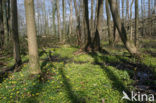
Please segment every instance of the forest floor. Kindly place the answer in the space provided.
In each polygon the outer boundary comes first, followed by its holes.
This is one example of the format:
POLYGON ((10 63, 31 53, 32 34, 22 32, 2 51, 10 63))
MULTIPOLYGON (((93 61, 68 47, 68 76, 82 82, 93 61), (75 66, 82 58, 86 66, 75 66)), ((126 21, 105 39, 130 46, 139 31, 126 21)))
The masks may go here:
POLYGON ((14 72, 5 68, 10 68, 14 62, 13 58, 10 57, 4 58, 1 55, 0 61, 4 61, 0 63, 0 71, 1 75, 0 80, 0 103, 46 103, 129 103, 129 101, 121 100, 122 96, 123 96, 122 91, 124 91, 128 93, 133 90, 136 91, 140 91, 148 93, 156 93, 156 82, 155 78, 156 70, 156 58, 154 55, 155 49, 148 49, 147 50, 145 46, 142 50, 145 54, 142 60, 138 60, 130 56, 122 46, 119 46, 118 49, 110 48, 104 43, 105 50, 110 52, 108 53, 98 53, 100 52, 92 53, 88 53, 80 51, 76 48, 69 45, 62 45, 57 48, 48 48, 44 50, 40 50, 40 61, 42 73, 37 79, 32 79, 32 76, 29 75, 28 62, 28 55, 22 55, 23 64, 18 72, 14 72))

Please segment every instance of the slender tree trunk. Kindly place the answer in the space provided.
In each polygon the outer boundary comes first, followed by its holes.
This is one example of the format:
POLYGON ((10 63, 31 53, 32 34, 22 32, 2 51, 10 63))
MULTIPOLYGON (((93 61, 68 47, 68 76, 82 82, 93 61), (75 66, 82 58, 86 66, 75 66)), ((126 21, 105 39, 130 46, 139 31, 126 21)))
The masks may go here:
POLYGON ((151 14, 151 0, 148 0, 148 15, 150 18, 151 14))
POLYGON ((130 39, 132 42, 133 37, 133 33, 132 30, 133 32, 132 21, 132 8, 134 0, 132 0, 131 4, 130 5, 130 39))
POLYGON ((1 39, 0 44, 1 49, 2 48, 4 41, 4 33, 3 20, 3 15, 2 4, 2 0, 0 0, 0 41, 1 39))
POLYGON ((116 1, 112 0, 109 0, 109 3, 111 10, 113 18, 113 20, 117 28, 120 35, 121 39, 124 44, 126 48, 129 52, 131 55, 138 55, 138 51, 134 44, 129 41, 128 42, 127 35, 127 34, 124 26, 121 22, 120 16, 118 10, 118 8, 116 4, 116 1))
POLYGON ((53 14, 52 12, 53 18, 53 32, 55 36, 56 34, 56 25, 55 20, 56 8, 56 2, 57 1, 53 0, 53 4, 52 2, 53 8, 53 12, 52 10, 53 14))
POLYGON ((4 36, 5 38, 4 43, 6 47, 8 44, 8 35, 9 37, 8 26, 7 15, 6 4, 6 0, 2 0, 2 4, 3 12, 3 20, 4 32, 4 36))
POLYGON ((91 20, 90 27, 91 35, 91 39, 93 36, 94 24, 93 14, 94 12, 94 7, 93 9, 94 5, 94 0, 91 0, 91 20))
POLYGON ((70 0, 70 18, 69 22, 70 20, 69 29, 69 33, 70 37, 72 33, 72 27, 73 23, 72 25, 73 21, 73 11, 72 0, 70 0))
POLYGON ((106 9, 107 19, 108 33, 109 41, 109 45, 112 46, 113 41, 113 37, 111 33, 111 26, 110 21, 111 17, 109 8, 108 4, 108 0, 104 0, 106 1, 105 5, 106 3, 106 9))
POLYGON ((18 66, 21 65, 22 60, 21 62, 20 49, 19 39, 18 30, 18 21, 17 6, 17 0, 11 0, 11 9, 12 7, 11 11, 12 15, 11 13, 12 17, 12 35, 13 39, 14 53, 14 57, 15 61, 18 66))
POLYGON ((129 0, 126 0, 126 7, 127 5, 126 10, 126 16, 129 23, 129 0))
POLYGON ((80 46, 81 46, 81 32, 80 21, 81 23, 80 18, 80 13, 78 11, 76 0, 74 0, 75 13, 76 15, 77 25, 76 29, 77 33, 77 45, 80 46))
POLYGON ((138 0, 135 0, 135 46, 137 46, 138 36, 138 0))
POLYGON ((88 8, 88 0, 83 0, 83 7, 84 11, 83 9, 84 13, 84 20, 85 26, 83 27, 86 27, 86 32, 84 32, 88 34, 85 34, 86 38, 87 39, 85 43, 85 47, 84 47, 86 51, 90 51, 93 47, 91 41, 90 31, 89 26, 89 21, 88 8))
POLYGON ((97 15, 97 19, 96 23, 97 21, 96 25, 97 23, 95 35, 93 42, 93 50, 96 51, 100 51, 101 50, 100 43, 100 29, 101 25, 100 27, 101 22, 101 18, 99 17, 102 17, 103 13, 103 0, 98 0, 98 4, 97 15))
POLYGON ((95 14, 94 27, 93 31, 94 29, 93 33, 95 33, 97 25, 96 22, 97 24, 97 17, 98 5, 98 0, 96 0, 96 3, 95 14))
POLYGON ((124 0, 122 0, 122 18, 124 21, 124 0))
POLYGON ((66 15, 65 11, 66 13, 65 0, 62 0, 62 4, 63 12, 63 35, 64 41, 66 37, 65 33, 66 35, 66 20, 65 19, 66 15))
POLYGON ((56 7, 57 5, 57 17, 58 27, 58 31, 59 39, 61 42, 62 38, 61 33, 60 20, 60 9, 59 0, 57 0, 56 7))
POLYGON ((30 73, 34 75, 41 73, 39 61, 38 51, 38 47, 36 33, 35 21, 34 10, 34 0, 25 0, 25 8, 26 12, 25 10, 26 14, 25 12, 26 16, 26 21, 27 29, 28 43, 29 57, 30 73))

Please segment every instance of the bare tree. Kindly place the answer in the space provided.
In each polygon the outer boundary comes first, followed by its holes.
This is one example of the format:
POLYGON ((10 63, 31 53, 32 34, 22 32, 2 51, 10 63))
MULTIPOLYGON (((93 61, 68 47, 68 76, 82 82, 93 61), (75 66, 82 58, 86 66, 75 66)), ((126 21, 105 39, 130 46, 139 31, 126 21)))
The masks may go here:
POLYGON ((28 43, 29 57, 30 73, 35 75, 41 73, 39 61, 38 51, 38 47, 36 33, 35 21, 34 10, 34 0, 25 0, 25 3, 26 17, 27 33, 28 39, 28 43))
POLYGON ((100 32, 99 34, 100 30, 101 25, 100 27, 101 21, 100 17, 102 17, 103 13, 103 0, 98 0, 98 4, 97 15, 97 19, 96 23, 97 21, 96 25, 97 23, 95 35, 93 42, 93 50, 95 51, 97 51, 101 50, 100 43, 100 34, 99 36, 100 32))
POLYGON ((60 7, 59 0, 57 0, 56 4, 57 12, 57 20, 58 24, 57 22, 58 26, 58 31, 59 39, 61 42, 62 38, 61 33, 60 20, 60 7))
POLYGON ((63 36, 64 40, 65 38, 66 34, 65 36, 66 30, 66 19, 65 21, 66 13, 66 7, 65 0, 62 0, 62 4, 63 12, 62 11, 63 15, 63 36))
POLYGON ((77 25, 76 29, 77 33, 77 45, 80 46, 81 46, 81 31, 80 22, 81 24, 80 15, 80 11, 79 13, 77 5, 76 0, 74 0, 74 4, 76 17, 77 21, 77 25))
POLYGON ((5 36, 4 40, 5 38, 4 43, 6 47, 8 43, 9 34, 8 30, 8 26, 7 13, 7 6, 6 5, 7 1, 6 0, 2 0, 3 16, 3 22, 4 34, 4 38, 5 36))
POLYGON ((93 15, 94 11, 94 0, 91 0, 91 21, 90 26, 91 36, 93 36, 94 23, 93 15))
POLYGON ((53 19, 53 32, 56 36, 56 25, 55 20, 56 8, 56 2, 57 1, 53 0, 52 4, 53 6, 52 12, 54 13, 52 13, 53 19))
POLYGON ((91 40, 90 30, 89 27, 90 27, 89 24, 89 20, 88 7, 88 0, 83 0, 83 9, 84 17, 83 17, 85 25, 84 23, 84 27, 86 27, 86 31, 85 34, 86 32, 85 37, 86 35, 85 46, 84 47, 86 51, 89 51, 93 48, 91 40))
POLYGON ((18 21, 17 6, 17 0, 11 0, 11 9, 12 23, 12 35, 13 39, 14 53, 14 57, 15 61, 18 66, 20 65, 22 61, 21 62, 20 49, 19 39, 18 30, 18 21))
POLYGON ((129 52, 131 55, 138 55, 138 51, 134 44, 130 42, 127 38, 127 35, 126 30, 124 26, 121 22, 120 16, 118 10, 118 8, 116 4, 117 2, 113 0, 109 0, 109 3, 111 10, 113 18, 113 20, 117 28, 120 35, 121 39, 124 44, 126 48, 129 52))
POLYGON ((2 4, 2 0, 0 0, 0 41, 1 39, 0 43, 0 47, 4 46, 3 45, 4 39, 4 35, 3 22, 3 15, 2 4))
POLYGON ((73 20, 73 10, 72 1, 74 0, 70 0, 70 17, 69 22, 70 20, 69 29, 69 34, 71 35, 72 34, 72 30, 73 20))
POLYGON ((135 47, 137 45, 138 33, 138 0, 135 0, 135 47))
POLYGON ((110 19, 111 19, 110 11, 108 3, 108 0, 104 0, 107 2, 105 2, 106 6, 107 20, 108 30, 109 44, 110 45, 112 45, 113 41, 112 42, 113 38, 113 37, 111 33, 111 24, 109 23, 111 23, 110 19))

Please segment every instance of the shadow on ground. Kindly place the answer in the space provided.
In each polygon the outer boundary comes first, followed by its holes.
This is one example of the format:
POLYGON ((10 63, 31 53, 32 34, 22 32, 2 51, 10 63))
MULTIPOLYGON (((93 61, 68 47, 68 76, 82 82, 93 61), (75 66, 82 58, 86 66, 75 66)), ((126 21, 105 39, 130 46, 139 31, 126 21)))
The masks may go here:
POLYGON ((149 83, 145 83, 146 79, 147 81, 151 80, 149 81, 154 81, 154 76, 152 75, 151 77, 152 71, 155 68, 151 67, 150 67, 140 62, 133 63, 126 59, 121 56, 117 55, 114 55, 114 58, 111 58, 112 55, 106 54, 102 54, 104 55, 100 56, 96 53, 91 53, 88 55, 90 55, 94 58, 94 62, 93 64, 99 65, 107 75, 109 78, 113 83, 114 88, 117 89, 121 94, 123 90, 124 90, 128 92, 129 90, 129 89, 125 87, 121 81, 120 81, 110 69, 108 69, 108 66, 111 66, 116 68, 117 69, 122 70, 126 70, 128 73, 131 79, 132 79, 136 82, 133 84, 131 84, 135 87, 137 87, 137 89, 144 91, 142 92, 147 92, 152 91, 152 93, 155 92, 156 88, 155 84, 154 83, 154 82, 149 83), (144 73, 143 76, 146 72, 147 77, 142 76, 138 76, 139 73, 144 73), (148 89, 145 89, 141 87, 145 87, 147 88, 148 86, 148 89), (141 88, 138 87, 140 86, 141 88), (149 75, 151 76, 148 76, 149 75))

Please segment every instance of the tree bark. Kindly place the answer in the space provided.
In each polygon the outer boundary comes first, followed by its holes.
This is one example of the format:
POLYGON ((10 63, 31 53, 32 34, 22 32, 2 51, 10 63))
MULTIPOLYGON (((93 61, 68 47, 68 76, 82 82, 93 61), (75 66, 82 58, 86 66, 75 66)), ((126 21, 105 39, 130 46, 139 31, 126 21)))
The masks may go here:
POLYGON ((124 21, 124 0, 122 0, 122 18, 124 21))
POLYGON ((98 0, 98 4, 97 15, 97 19, 96 23, 97 21, 96 25, 97 23, 95 35, 93 41, 93 51, 100 51, 101 50, 100 41, 100 32, 99 34, 100 30, 101 25, 100 27, 101 22, 101 18, 99 17, 102 17, 103 13, 103 0, 98 0))
POLYGON ((89 21, 88 8, 88 0, 83 0, 83 7, 84 17, 84 21, 85 25, 84 28, 86 25, 86 32, 84 32, 88 34, 85 34, 86 38, 85 43, 85 47, 83 48, 87 51, 91 51, 92 47, 93 48, 91 40, 90 32, 89 25, 89 21))
POLYGON ((66 35, 65 36, 66 33, 66 23, 65 16, 66 18, 66 13, 65 0, 62 0, 62 4, 63 12, 63 38, 65 41, 66 35))
POLYGON ((113 41, 113 37, 111 33, 111 26, 110 21, 111 17, 109 8, 108 4, 108 0, 104 1, 107 3, 105 3, 106 5, 106 9, 107 19, 108 33, 109 41, 109 45, 112 46, 113 41))
POLYGON ((4 39, 4 34, 3 21, 3 13, 2 4, 2 0, 0 0, 0 41, 1 39, 0 44, 1 49, 3 47, 4 39))
POLYGON ((18 28, 18 21, 17 6, 17 0, 11 0, 11 6, 12 10, 11 8, 12 23, 12 34, 13 40, 12 38, 13 42, 14 52, 14 56, 15 62, 18 66, 21 65, 22 60, 21 62, 20 49, 19 39, 18 28))
POLYGON ((54 0, 53 1, 52 3, 53 7, 52 13, 53 12, 52 14, 53 18, 53 32, 55 36, 56 34, 56 25, 55 20, 56 8, 56 1, 54 0))
POLYGON ((34 10, 34 0, 25 0, 25 7, 26 21, 27 29, 28 43, 29 57, 30 73, 34 75, 41 73, 39 61, 38 51, 38 47, 36 33, 35 21, 34 10))
POLYGON ((77 33, 77 46, 81 46, 81 31, 80 22, 81 24, 80 17, 80 13, 78 11, 76 0, 74 0, 75 13, 76 15, 77 25, 76 29, 77 33))
POLYGON ((69 22, 70 20, 69 29, 69 33, 70 37, 72 33, 72 27, 73 23, 72 25, 73 21, 73 11, 72 0, 70 0, 70 17, 69 22))
POLYGON ((56 7, 57 5, 57 17, 58 27, 58 31, 59 39, 61 42, 62 38, 61 33, 60 20, 60 9, 59 0, 57 0, 56 7))
POLYGON ((4 35, 5 39, 4 37, 5 41, 4 39, 4 44, 7 48, 8 42, 9 33, 8 30, 8 26, 7 15, 6 4, 6 0, 2 0, 2 4, 3 12, 3 24, 4 28, 3 26, 4 30, 4 35))
POLYGON ((132 30, 133 32, 132 28, 133 30, 132 25, 132 8, 134 0, 132 0, 131 4, 130 5, 130 39, 132 42, 133 36, 132 30))
POLYGON ((118 10, 118 8, 116 4, 116 1, 112 0, 109 0, 109 3, 111 10, 113 18, 113 20, 117 28, 122 41, 124 44, 129 53, 134 56, 138 55, 138 51, 134 44, 129 41, 128 42, 127 35, 127 34, 124 26, 121 22, 120 16, 118 10))
POLYGON ((94 4, 94 0, 91 0, 91 21, 90 25, 91 37, 93 37, 94 24, 93 14, 94 12, 94 8, 93 10, 94 4))
POLYGON ((138 0, 135 0, 135 46, 137 46, 138 36, 138 0))

